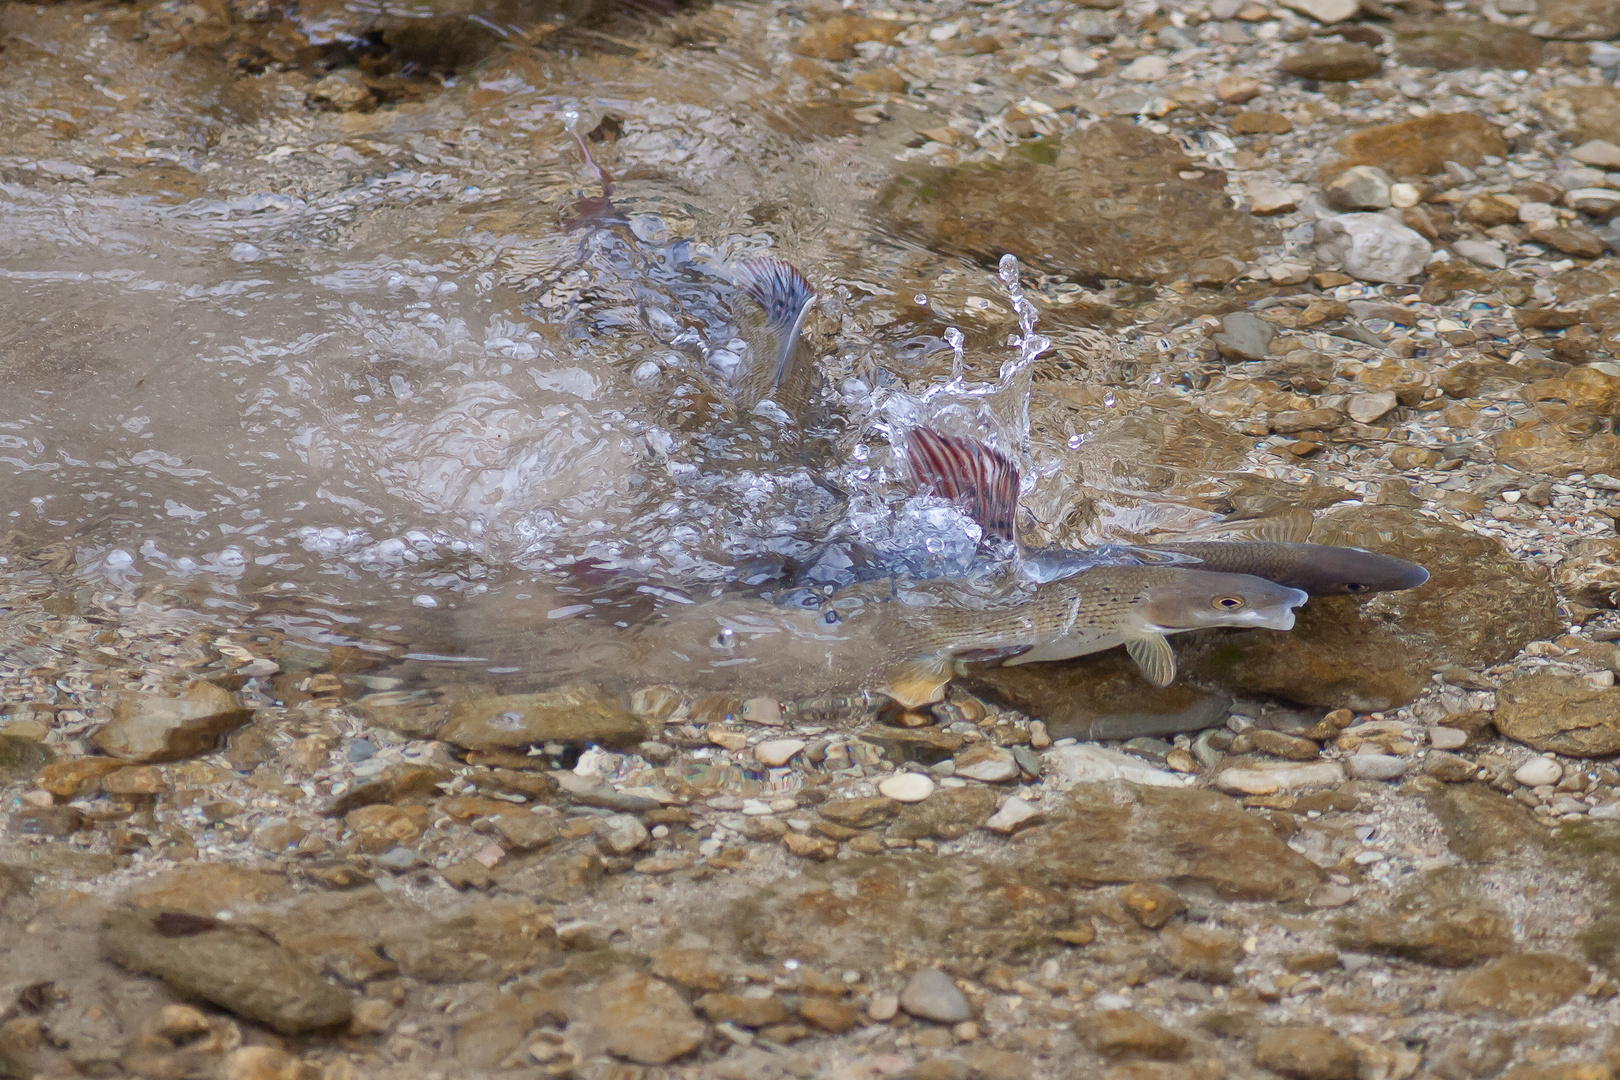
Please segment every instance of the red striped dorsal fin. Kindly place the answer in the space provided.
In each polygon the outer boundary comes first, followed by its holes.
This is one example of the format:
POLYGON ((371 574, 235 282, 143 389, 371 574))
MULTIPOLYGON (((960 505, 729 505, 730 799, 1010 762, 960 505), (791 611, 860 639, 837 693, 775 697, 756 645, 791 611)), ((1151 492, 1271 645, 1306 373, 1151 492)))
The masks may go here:
POLYGON ((913 429, 907 436, 906 457, 918 493, 931 493, 955 502, 965 510, 989 537, 993 536, 1013 543, 1017 542, 1016 518, 1020 485, 1020 471, 1010 458, 978 440, 941 434, 925 426, 913 429))

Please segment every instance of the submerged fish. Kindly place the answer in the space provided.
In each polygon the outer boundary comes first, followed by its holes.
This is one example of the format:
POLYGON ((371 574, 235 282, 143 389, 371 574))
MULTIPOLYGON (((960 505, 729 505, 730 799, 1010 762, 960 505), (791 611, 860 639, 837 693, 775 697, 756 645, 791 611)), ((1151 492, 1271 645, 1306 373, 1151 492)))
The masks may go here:
POLYGON ((1106 545, 1095 549, 1027 548, 1019 541, 1016 518, 1020 471, 1009 458, 978 440, 942 435, 924 426, 909 432, 906 445, 907 460, 918 489, 958 502, 983 530, 988 543, 1002 547, 1017 563, 1021 575, 1035 582, 1054 581, 1099 565, 1183 563, 1208 571, 1254 575, 1316 596, 1361 595, 1414 588, 1428 581, 1428 571, 1414 562, 1362 549, 1295 542, 1291 537, 1309 535, 1310 515, 1287 514, 1262 522, 1247 523, 1240 533, 1253 539, 1194 538, 1134 545, 1106 545))
POLYGON ((1033 595, 1000 605, 980 608, 946 601, 929 607, 897 602, 892 605, 893 633, 911 656, 890 671, 883 691, 908 709, 938 701, 960 662, 1001 659, 1007 665, 1067 659, 1124 645, 1146 679, 1159 687, 1172 683, 1177 665, 1165 635, 1210 627, 1260 627, 1287 631, 1294 626, 1294 610, 1308 600, 1305 592, 1252 576, 1173 567, 1097 567, 1064 579, 1034 586, 1033 595))

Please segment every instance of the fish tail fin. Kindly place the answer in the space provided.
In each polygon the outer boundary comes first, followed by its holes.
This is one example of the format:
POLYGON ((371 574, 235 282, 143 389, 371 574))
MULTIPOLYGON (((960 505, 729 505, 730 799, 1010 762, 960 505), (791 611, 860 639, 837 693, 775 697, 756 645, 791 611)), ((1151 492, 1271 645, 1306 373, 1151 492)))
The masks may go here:
POLYGON ((942 654, 929 654, 902 661, 889 672, 883 692, 907 709, 916 709, 942 700, 947 686, 955 674, 955 666, 951 658, 942 654))
POLYGON ((1175 680, 1177 667, 1174 652, 1163 634, 1146 634, 1128 641, 1125 646, 1128 654, 1136 664, 1147 681, 1158 687, 1167 687, 1175 680))
POLYGON ((931 493, 950 500, 963 507, 988 537, 995 537, 1017 544, 1017 509, 1020 484, 1020 469, 1010 458, 979 440, 940 434, 925 425, 908 432, 905 451, 915 486, 919 492, 931 493))

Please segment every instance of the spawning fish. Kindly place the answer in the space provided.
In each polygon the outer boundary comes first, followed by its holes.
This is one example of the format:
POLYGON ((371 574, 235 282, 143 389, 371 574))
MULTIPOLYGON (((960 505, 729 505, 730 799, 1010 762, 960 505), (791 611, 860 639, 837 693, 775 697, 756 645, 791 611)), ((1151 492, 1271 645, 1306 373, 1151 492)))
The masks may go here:
POLYGON ((1429 572, 1414 562, 1362 549, 1292 542, 1281 537, 1309 534, 1309 515, 1282 515, 1267 532, 1247 531, 1265 538, 1232 540, 1198 538, 1136 545, 1106 545, 1097 549, 1025 548, 1019 540, 1016 521, 1019 469, 1009 458, 978 440, 942 435, 924 426, 909 432, 906 445, 907 460, 919 490, 940 495, 963 506, 992 543, 1007 546, 1025 578, 1038 582, 1057 580, 1109 561, 1114 564, 1179 562, 1194 564, 1200 570, 1253 575, 1317 596, 1360 595, 1414 588, 1428 581, 1429 572))
POLYGON ((1158 687, 1174 681, 1177 663, 1165 635, 1210 627, 1259 627, 1289 631, 1295 622, 1294 610, 1308 600, 1303 591, 1251 576, 1172 567, 1098 567, 1062 580, 1035 585, 1033 597, 983 609, 946 601, 926 607, 901 602, 891 604, 894 637, 912 655, 890 671, 883 691, 904 707, 915 709, 939 700, 963 661, 1002 659, 1008 665, 1068 659, 1123 645, 1146 679, 1158 687))

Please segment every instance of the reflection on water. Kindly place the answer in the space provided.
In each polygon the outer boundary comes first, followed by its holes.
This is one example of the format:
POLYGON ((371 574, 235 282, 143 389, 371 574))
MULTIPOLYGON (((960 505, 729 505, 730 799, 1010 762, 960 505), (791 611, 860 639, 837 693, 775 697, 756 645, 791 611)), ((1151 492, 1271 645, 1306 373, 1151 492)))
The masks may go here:
MULTIPOLYGON (((783 567, 809 560, 840 534, 927 546, 942 558, 971 558, 974 536, 956 510, 925 502, 900 513, 886 432, 918 411, 990 427, 1027 463, 1054 450, 1029 443, 1028 389, 1038 349, 1031 319, 982 268, 917 251, 869 222, 861 185, 828 181, 877 171, 884 140, 811 136, 800 112, 773 102, 757 57, 671 50, 654 68, 518 51, 426 103, 363 115, 308 114, 238 88, 200 88, 178 67, 151 72, 109 124, 116 152, 101 172, 24 153, 0 159, 0 369, 9 387, 0 427, 5 557, 48 552, 108 616, 260 627, 315 646, 352 645, 448 679, 479 679, 507 689, 586 675, 614 684, 759 685, 790 696, 859 684, 887 655, 860 618, 829 625, 816 605, 784 606, 770 589, 783 567), (801 425, 768 408, 740 411, 724 388, 750 357, 740 293, 718 269, 767 250, 800 265, 819 292, 805 331, 825 381, 801 425), (1003 365, 1012 393, 986 415, 969 392, 1003 365), (567 132, 578 131, 617 179, 610 204, 567 132)), ((122 86, 132 58, 109 44, 99 53, 7 73, 0 106, 26 149, 30 102, 122 86)))

